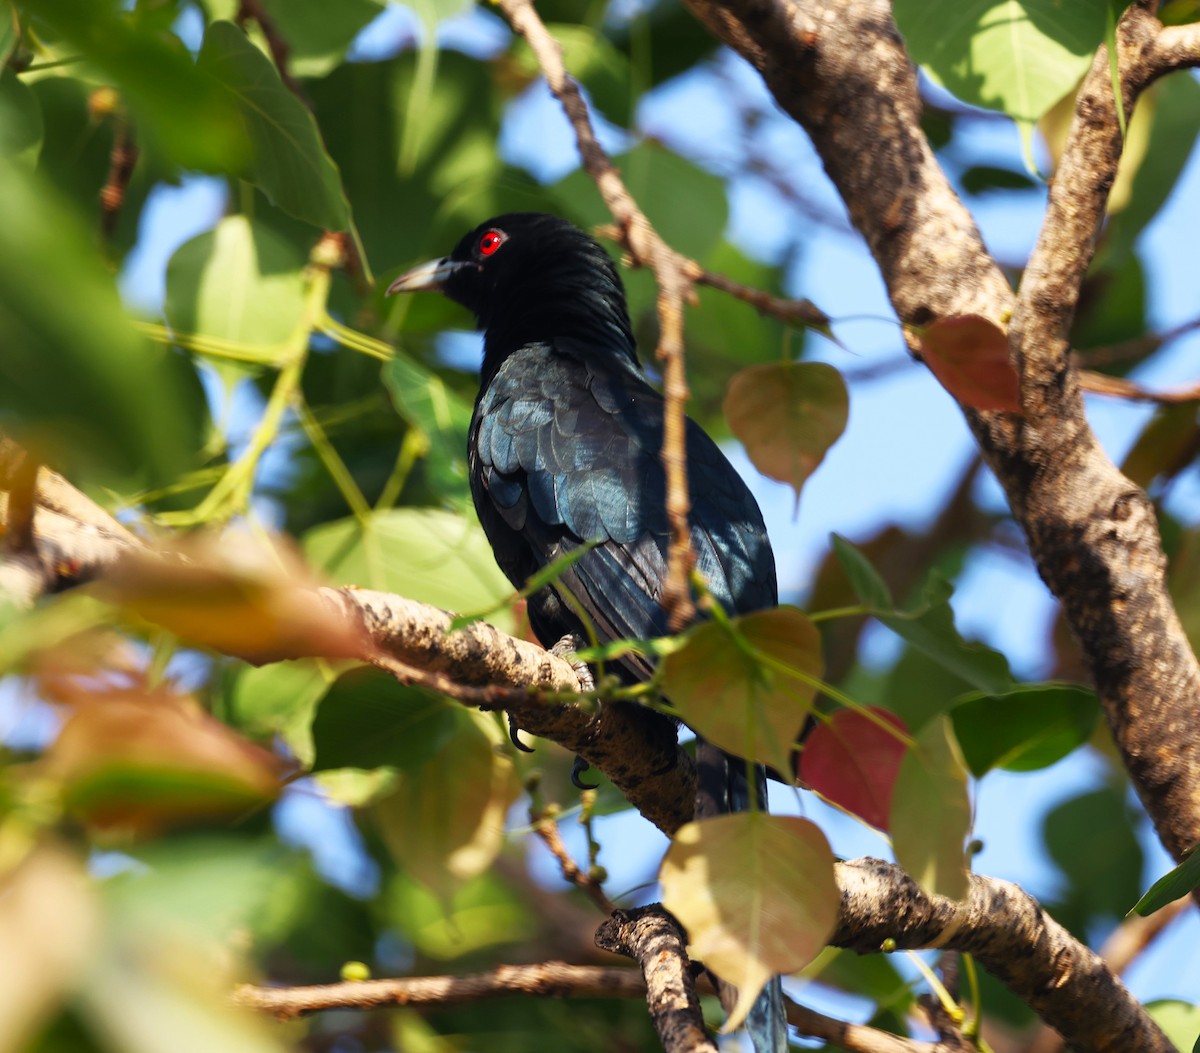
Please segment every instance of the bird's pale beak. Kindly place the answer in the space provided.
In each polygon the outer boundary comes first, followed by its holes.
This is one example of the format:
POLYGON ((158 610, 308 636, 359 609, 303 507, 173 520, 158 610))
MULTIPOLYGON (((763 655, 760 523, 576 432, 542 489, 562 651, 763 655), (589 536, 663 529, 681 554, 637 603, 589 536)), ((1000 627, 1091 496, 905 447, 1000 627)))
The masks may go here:
POLYGON ((419 265, 403 273, 388 286, 385 294, 390 295, 402 292, 427 291, 440 291, 448 278, 458 270, 467 265, 466 261, 456 261, 446 257, 419 265))

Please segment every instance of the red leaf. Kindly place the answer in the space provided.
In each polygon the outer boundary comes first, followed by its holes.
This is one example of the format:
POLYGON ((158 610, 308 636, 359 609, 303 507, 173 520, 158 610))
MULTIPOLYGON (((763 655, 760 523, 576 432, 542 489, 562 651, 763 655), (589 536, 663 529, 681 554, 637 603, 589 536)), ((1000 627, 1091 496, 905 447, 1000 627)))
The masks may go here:
POLYGON ((1021 413, 1018 375, 1010 359, 1006 333, 992 321, 976 315, 939 318, 921 331, 921 353, 926 365, 946 390, 961 404, 979 410, 1021 413))
POLYGON ((892 793, 906 747, 903 739, 908 733, 899 716, 872 706, 871 712, 897 729, 901 734, 893 734, 858 711, 846 709, 835 712, 829 721, 820 723, 809 736, 800 757, 799 776, 804 783, 827 799, 881 830, 887 830, 892 793))

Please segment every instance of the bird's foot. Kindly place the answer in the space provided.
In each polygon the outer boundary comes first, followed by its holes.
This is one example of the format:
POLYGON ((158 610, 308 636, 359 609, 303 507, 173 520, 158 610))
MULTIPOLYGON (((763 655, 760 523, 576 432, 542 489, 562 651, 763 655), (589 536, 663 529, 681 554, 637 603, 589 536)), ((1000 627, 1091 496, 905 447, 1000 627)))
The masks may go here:
POLYGON ((570 777, 572 785, 579 790, 591 790, 598 789, 598 784, 592 784, 583 782, 582 775, 590 766, 589 762, 579 754, 575 756, 570 777))
POLYGON ((554 645, 549 649, 550 653, 567 661, 575 672, 579 682, 579 688, 581 692, 590 692, 595 690, 596 686, 594 677, 587 663, 575 657, 576 652, 584 646, 583 640, 577 635, 569 633, 565 635, 554 645))
POLYGON ((529 753, 535 752, 534 748, 527 745, 521 741, 520 737, 521 729, 517 724, 514 718, 511 714, 506 714, 510 741, 516 749, 522 752, 529 753))

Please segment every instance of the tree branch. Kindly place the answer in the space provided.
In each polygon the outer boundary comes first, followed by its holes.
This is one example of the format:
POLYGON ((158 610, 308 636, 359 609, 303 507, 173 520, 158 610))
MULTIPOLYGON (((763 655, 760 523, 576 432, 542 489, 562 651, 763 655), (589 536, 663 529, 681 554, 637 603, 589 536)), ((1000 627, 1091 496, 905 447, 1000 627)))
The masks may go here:
POLYGON ((686 936, 676 920, 659 903, 629 911, 616 911, 596 932, 596 943, 599 948, 632 958, 640 964, 646 985, 646 996, 652 1021, 658 1033, 665 1053, 717 1053, 717 1048, 707 1034, 686 951, 686 936))
MULTIPOLYGON (((1115 170, 1120 145, 1107 60, 1101 50, 1080 92, 1072 133, 1054 182, 1048 218, 1016 303, 1000 268, 987 254, 972 218, 951 188, 920 128, 916 76, 884 0, 686 0, 696 15, 758 68, 781 107, 805 127, 883 275, 893 307, 906 327, 921 327, 936 319, 976 313, 1001 324, 1012 314, 1010 345, 1022 379, 1024 416, 963 411, 1024 532, 1041 575, 1060 602, 1084 653, 1121 755, 1164 844, 1177 859, 1200 841, 1200 671, 1166 591, 1162 548, 1151 503, 1105 456, 1085 420, 1077 375, 1067 354, 1066 334, 1115 170)), ((1146 85, 1194 53, 1194 33, 1167 35, 1143 6, 1129 7, 1119 25, 1121 80, 1126 108, 1146 85)))
MULTIPOLYGON (((579 698, 579 681, 570 664, 531 642, 510 636, 481 621, 451 633, 452 616, 443 610, 396 595, 347 587, 315 589, 316 604, 345 630, 337 634, 341 641, 353 641, 352 656, 385 670, 404 683, 421 686, 483 709, 507 711, 523 729, 581 756, 606 775, 645 817, 668 834, 693 816, 695 786, 694 761, 676 742, 674 728, 640 706, 617 703, 586 708, 571 703, 579 698)), ((0 594, 28 607, 42 595, 118 572, 124 558, 144 558, 148 546, 60 477, 42 467, 37 476, 36 505, 32 510, 32 549, 0 552, 0 594)), ((16 443, 0 440, 0 533, 5 533, 11 511, 21 505, 11 497, 24 457, 16 443)), ((248 656, 253 660, 326 656, 319 652, 248 656)))
POLYGON ((1142 1007, 1096 953, 1074 939, 1017 885, 972 874, 968 898, 963 903, 923 893, 898 866, 866 858, 835 865, 843 899, 838 924, 830 943, 862 953, 876 953, 887 940, 899 949, 942 948, 970 953, 1065 1038, 1077 1053, 1171 1053, 1174 1048, 1142 1007))
POLYGON ((641 997, 647 988, 640 974, 634 969, 575 965, 553 961, 530 965, 502 965, 492 971, 464 976, 441 976, 344 982, 335 984, 293 987, 271 987, 243 984, 234 989, 233 1001, 246 1008, 269 1012, 284 1020, 327 1009, 370 1009, 385 1006, 433 1006, 438 1008, 517 994, 541 997, 641 997))

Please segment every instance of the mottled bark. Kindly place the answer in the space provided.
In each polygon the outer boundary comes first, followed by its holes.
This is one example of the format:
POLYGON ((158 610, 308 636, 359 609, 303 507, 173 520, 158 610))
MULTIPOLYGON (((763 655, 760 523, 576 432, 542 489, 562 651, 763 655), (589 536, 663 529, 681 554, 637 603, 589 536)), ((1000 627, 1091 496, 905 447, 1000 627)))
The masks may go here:
MULTIPOLYGON (((1165 846, 1178 859, 1200 840, 1200 671, 1166 591, 1164 558, 1152 507, 1143 492, 1120 473, 1098 444, 1087 422, 1067 340, 1079 292, 1098 235, 1121 147, 1106 50, 1101 49, 1079 94, 1070 136, 1052 187, 1045 224, 1016 296, 985 249, 971 216, 951 188, 920 128, 916 75, 884 0, 686 0, 697 16, 759 69, 781 107, 806 129, 879 267, 900 320, 915 328, 939 318, 974 313, 1008 325, 1011 353, 1021 375, 1023 415, 963 411, 1025 534, 1039 572, 1059 601, 1080 643, 1122 757, 1165 846)), ((1164 30, 1142 3, 1128 9, 1119 27, 1121 82, 1127 112, 1139 92, 1164 72, 1200 62, 1200 33, 1164 30)), ((920 351, 914 328, 909 344, 920 351)))

